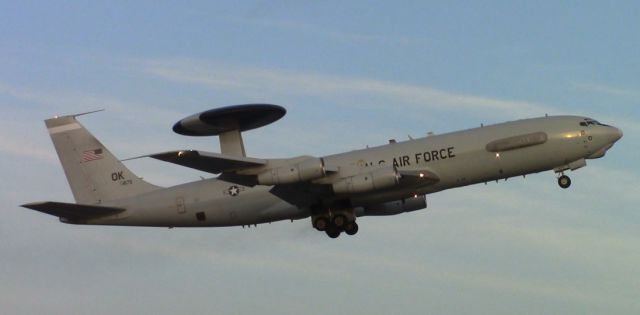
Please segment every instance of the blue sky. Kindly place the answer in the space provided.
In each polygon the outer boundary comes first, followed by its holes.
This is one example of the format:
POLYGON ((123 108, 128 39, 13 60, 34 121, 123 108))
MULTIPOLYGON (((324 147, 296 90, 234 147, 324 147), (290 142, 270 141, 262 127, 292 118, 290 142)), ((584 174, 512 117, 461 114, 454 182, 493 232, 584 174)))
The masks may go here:
MULTIPOLYGON (((4 206, 0 229, 0 303, 4 312, 15 314, 123 313, 318 314, 329 312, 361 314, 631 314, 640 312, 640 231, 639 198, 640 68, 639 4, 632 2, 533 2, 527 1, 455 2, 338 2, 304 3, 295 1, 233 2, 24 2, 0 1, 0 108, 5 114, 0 117, 0 200, 4 206), (217 150, 217 139, 184 137, 172 133, 171 125, 184 116, 213 107, 262 101, 286 106, 288 114, 278 123, 244 134, 249 156, 282 157, 304 154, 322 155, 384 143, 391 138, 403 139, 509 120, 551 114, 582 114, 622 128, 626 136, 602 159, 590 161, 588 167, 572 173, 573 185, 568 191, 559 189, 551 172, 428 195, 429 209, 387 218, 362 218, 359 235, 332 240, 312 230, 308 220, 261 225, 257 228, 177 229, 73 226, 58 223, 54 218, 18 207, 22 203, 39 200, 73 201, 42 120, 55 115, 105 108, 105 112, 83 117, 82 122, 120 158, 181 148, 217 150)), ((211 176, 145 159, 127 162, 135 173, 154 183, 167 186, 211 176)))

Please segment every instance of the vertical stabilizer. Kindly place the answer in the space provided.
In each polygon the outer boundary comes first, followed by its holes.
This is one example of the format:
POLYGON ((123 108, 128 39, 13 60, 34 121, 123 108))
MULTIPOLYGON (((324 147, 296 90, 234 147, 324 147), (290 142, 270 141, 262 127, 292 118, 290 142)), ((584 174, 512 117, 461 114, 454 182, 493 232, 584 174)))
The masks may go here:
POLYGON ((99 204, 106 201, 130 197, 151 191, 160 188, 137 177, 121 162, 98 140, 76 120, 76 115, 70 115, 44 120, 62 165, 76 202, 82 204, 99 204))

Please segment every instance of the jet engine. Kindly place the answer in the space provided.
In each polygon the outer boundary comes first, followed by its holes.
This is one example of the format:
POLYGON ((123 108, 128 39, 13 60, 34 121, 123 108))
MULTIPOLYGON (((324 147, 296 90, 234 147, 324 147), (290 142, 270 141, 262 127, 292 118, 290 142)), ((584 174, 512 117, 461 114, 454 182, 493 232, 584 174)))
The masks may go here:
POLYGON ((311 157, 296 163, 273 168, 257 175, 258 183, 262 185, 272 185, 289 184, 307 181, 320 178, 324 176, 326 172, 323 160, 320 158, 311 157))
POLYGON ((426 199, 426 195, 417 195, 417 196, 394 201, 372 205, 368 205, 361 208, 361 211, 356 211, 357 216, 377 216, 394 215, 399 214, 405 212, 409 212, 423 209, 427 207, 426 199))
POLYGON ((342 179, 332 184, 333 190, 336 194, 350 194, 366 192, 387 188, 397 185, 401 176, 394 167, 386 167, 368 173, 360 174, 342 179))

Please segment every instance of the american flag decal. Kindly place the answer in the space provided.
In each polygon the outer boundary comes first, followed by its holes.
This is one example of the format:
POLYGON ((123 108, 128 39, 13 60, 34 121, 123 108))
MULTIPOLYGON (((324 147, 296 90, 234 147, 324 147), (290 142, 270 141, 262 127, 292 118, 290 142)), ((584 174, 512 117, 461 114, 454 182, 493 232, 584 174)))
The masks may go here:
POLYGON ((92 150, 84 151, 82 155, 82 160, 83 162, 87 162, 102 159, 103 157, 103 150, 101 149, 96 149, 92 150))

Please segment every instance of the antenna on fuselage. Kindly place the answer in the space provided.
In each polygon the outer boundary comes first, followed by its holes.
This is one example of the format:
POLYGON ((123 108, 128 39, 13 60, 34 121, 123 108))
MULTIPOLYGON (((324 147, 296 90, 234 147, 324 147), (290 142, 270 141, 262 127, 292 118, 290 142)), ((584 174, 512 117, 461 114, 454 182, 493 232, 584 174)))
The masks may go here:
POLYGON ((220 139, 220 152, 225 155, 246 157, 246 153, 242 137, 241 132, 265 126, 278 120, 286 114, 286 109, 278 105, 266 104, 244 104, 217 108, 198 113, 184 118, 176 123, 173 127, 174 132, 184 135, 191 136, 218 136, 220 139))

